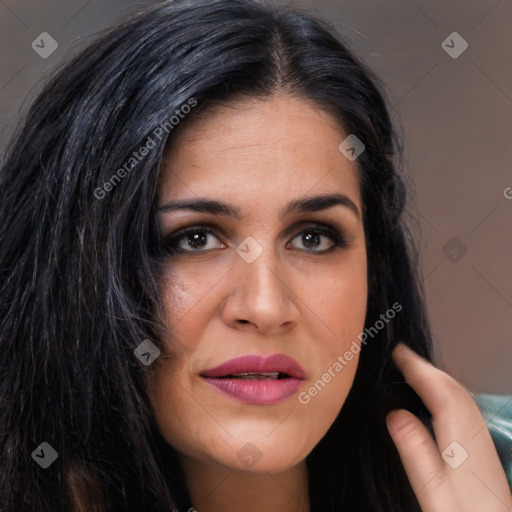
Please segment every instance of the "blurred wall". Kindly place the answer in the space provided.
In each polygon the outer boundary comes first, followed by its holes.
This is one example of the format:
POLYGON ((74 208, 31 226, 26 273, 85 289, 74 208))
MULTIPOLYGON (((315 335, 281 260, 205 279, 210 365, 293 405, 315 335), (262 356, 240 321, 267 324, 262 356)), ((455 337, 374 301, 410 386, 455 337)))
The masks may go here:
MULTIPOLYGON (((441 2, 422 0, 294 0, 295 4, 309 7, 336 27, 355 52, 373 68, 385 83, 394 115, 404 129, 408 172, 415 185, 415 197, 409 211, 419 220, 425 287, 438 347, 440 365, 475 392, 512 393, 512 30, 512 2, 508 0, 452 0, 441 2)), ((135 7, 154 2, 110 0, 0 0, 0 145, 4 145, 20 114, 37 91, 40 81, 59 63, 89 41, 92 34, 106 27, 135 7)))

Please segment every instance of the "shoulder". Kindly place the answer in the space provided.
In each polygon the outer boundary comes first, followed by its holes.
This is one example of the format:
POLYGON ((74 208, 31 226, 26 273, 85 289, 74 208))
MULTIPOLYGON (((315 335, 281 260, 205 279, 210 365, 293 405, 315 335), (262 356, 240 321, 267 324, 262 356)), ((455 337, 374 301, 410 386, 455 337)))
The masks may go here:
POLYGON ((473 396, 485 420, 496 447, 497 452, 505 470, 509 484, 512 490, 512 395, 473 394, 473 396))

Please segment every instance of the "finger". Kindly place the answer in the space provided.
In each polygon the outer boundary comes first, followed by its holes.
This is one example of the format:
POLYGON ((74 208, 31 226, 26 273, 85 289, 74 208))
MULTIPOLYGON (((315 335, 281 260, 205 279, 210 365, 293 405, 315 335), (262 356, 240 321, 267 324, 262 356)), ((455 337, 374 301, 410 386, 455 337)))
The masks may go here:
MULTIPOLYGON (((407 381, 420 397, 432 415, 434 428, 437 422, 443 421, 448 425, 463 425, 465 431, 479 431, 484 423, 477 405, 467 390, 454 379, 400 342, 393 352, 393 359, 407 381)), ((458 429, 446 431, 446 434, 452 436, 460 433, 458 429)))
MULTIPOLYGON (((439 451, 443 453, 447 448, 449 457, 454 446, 459 452, 458 457, 465 456, 471 450, 471 454, 480 459, 487 459, 487 454, 494 452, 496 457, 494 462, 498 461, 495 448, 482 416, 475 402, 469 393, 454 379, 434 366, 409 348, 400 343, 396 348, 393 354, 394 360, 407 381, 420 397, 432 415, 433 419, 432 423, 439 451)), ((453 462, 445 458, 446 463, 453 462)))
POLYGON ((456 510, 453 496, 445 472, 445 465, 440 455, 437 445, 428 431, 418 418, 408 411, 402 409, 393 411, 386 418, 387 427, 399 453, 403 465, 412 488, 417 498, 423 512, 437 512, 441 510, 456 510))
POLYGON ((418 394, 433 416, 433 425, 437 446, 445 465, 446 474, 453 482, 458 481, 458 487, 462 495, 482 498, 486 492, 487 498, 482 499, 510 503, 510 492, 505 474, 486 424, 475 402, 467 390, 454 379, 428 362, 403 344, 399 344, 393 354, 396 363, 406 380, 418 394), (465 485, 470 481, 473 485, 465 485), (483 477, 485 484, 480 481, 483 477))

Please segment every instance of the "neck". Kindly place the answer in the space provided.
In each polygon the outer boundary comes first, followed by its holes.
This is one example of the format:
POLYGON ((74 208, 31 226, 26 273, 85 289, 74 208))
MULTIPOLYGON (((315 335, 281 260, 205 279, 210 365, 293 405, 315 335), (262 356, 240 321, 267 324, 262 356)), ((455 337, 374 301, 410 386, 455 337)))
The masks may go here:
POLYGON ((219 466, 208 465, 199 461, 185 457, 182 462, 186 480, 191 500, 191 512, 195 509, 199 512, 238 512, 242 510, 246 512, 260 512, 264 510, 268 512, 309 512, 308 475, 305 461, 281 473, 272 473, 258 474, 233 470, 219 466))

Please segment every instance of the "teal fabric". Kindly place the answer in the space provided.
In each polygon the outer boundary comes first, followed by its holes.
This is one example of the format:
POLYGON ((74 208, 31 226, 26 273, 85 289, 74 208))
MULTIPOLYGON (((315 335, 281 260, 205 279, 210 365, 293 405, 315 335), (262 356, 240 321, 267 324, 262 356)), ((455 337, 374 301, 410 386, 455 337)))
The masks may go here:
POLYGON ((473 396, 486 422, 500 459, 505 470, 510 488, 512 489, 512 395, 507 395, 475 394, 473 396))

